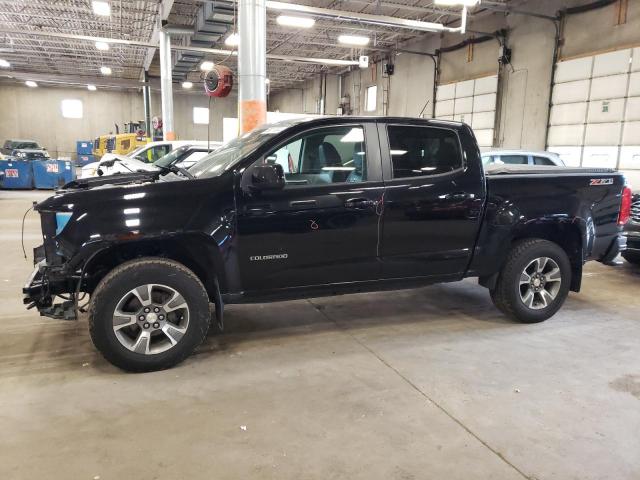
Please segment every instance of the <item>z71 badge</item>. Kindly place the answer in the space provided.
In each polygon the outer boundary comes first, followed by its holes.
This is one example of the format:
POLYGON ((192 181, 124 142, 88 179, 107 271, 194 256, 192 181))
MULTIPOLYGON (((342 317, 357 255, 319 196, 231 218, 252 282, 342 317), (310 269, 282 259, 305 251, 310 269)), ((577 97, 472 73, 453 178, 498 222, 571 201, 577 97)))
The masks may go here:
POLYGON ((590 182, 590 186, 607 185, 611 185, 615 182, 613 178, 601 178, 599 179, 591 179, 590 182))

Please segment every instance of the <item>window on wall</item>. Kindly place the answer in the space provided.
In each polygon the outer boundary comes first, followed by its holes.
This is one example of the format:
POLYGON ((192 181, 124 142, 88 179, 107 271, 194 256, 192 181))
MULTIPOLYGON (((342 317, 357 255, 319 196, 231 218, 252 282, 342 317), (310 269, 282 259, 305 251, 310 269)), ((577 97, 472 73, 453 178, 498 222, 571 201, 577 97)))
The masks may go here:
POLYGON ((193 107, 193 123, 198 124, 209 125, 209 109, 205 107, 193 107))
POLYGON ((366 101, 365 110, 368 112, 372 112, 376 110, 377 94, 377 85, 373 85, 366 88, 366 101))
POLYGON ((83 105, 81 100, 77 99, 64 99, 61 103, 61 110, 63 118, 75 119, 79 119, 83 118, 83 105))

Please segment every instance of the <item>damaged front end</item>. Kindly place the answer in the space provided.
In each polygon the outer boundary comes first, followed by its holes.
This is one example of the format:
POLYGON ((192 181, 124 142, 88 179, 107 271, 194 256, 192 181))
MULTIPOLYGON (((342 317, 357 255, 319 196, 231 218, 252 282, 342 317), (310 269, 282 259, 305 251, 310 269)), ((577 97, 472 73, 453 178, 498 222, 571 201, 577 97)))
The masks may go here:
POLYGON ((53 212, 40 212, 44 244, 33 249, 34 261, 34 269, 23 288, 23 301, 28 309, 37 308, 41 315, 56 319, 73 320, 77 318, 76 309, 76 292, 78 284, 79 276, 69 274, 63 257, 58 250, 58 246, 55 238, 64 226, 70 215, 53 212), (61 302, 55 303, 57 297, 61 302))

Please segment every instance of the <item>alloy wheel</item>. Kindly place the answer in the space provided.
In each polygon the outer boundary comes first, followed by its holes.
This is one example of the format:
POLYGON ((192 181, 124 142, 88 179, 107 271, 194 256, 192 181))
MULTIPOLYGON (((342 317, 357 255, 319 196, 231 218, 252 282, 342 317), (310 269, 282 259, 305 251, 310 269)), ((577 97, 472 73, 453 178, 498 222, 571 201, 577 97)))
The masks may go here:
POLYGON ((545 308, 553 302, 559 293, 562 280, 560 268, 554 259, 547 257, 540 257, 533 260, 525 267, 520 276, 519 289, 521 300, 528 308, 536 310, 545 308))
POLYGON ((161 353, 170 349, 178 343, 186 333, 189 323, 189 307, 182 295, 172 287, 159 284, 145 284, 129 291, 120 299, 113 314, 113 330, 117 339, 125 348, 136 353, 150 355, 161 353))

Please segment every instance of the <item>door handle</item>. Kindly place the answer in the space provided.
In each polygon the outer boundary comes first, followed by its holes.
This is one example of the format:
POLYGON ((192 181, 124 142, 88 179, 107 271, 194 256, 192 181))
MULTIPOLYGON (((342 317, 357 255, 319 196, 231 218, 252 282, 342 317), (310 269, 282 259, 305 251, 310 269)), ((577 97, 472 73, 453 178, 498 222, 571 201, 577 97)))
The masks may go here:
POLYGON ((248 216, 262 216, 267 214, 272 211, 272 205, 267 204, 265 205, 257 205, 245 207, 245 211, 248 216))
POLYGON ((349 209, 364 209, 371 208, 375 207, 376 203, 375 201, 365 198, 353 198, 345 201, 344 206, 349 209))
POLYGON ((316 200, 311 199, 309 200, 290 201, 290 207, 298 207, 309 206, 313 206, 317 205, 317 204, 316 200))
POLYGON ((447 200, 460 201, 471 200, 475 198, 475 195, 471 193, 459 192, 455 192, 457 193, 452 193, 444 195, 444 199, 447 200))

